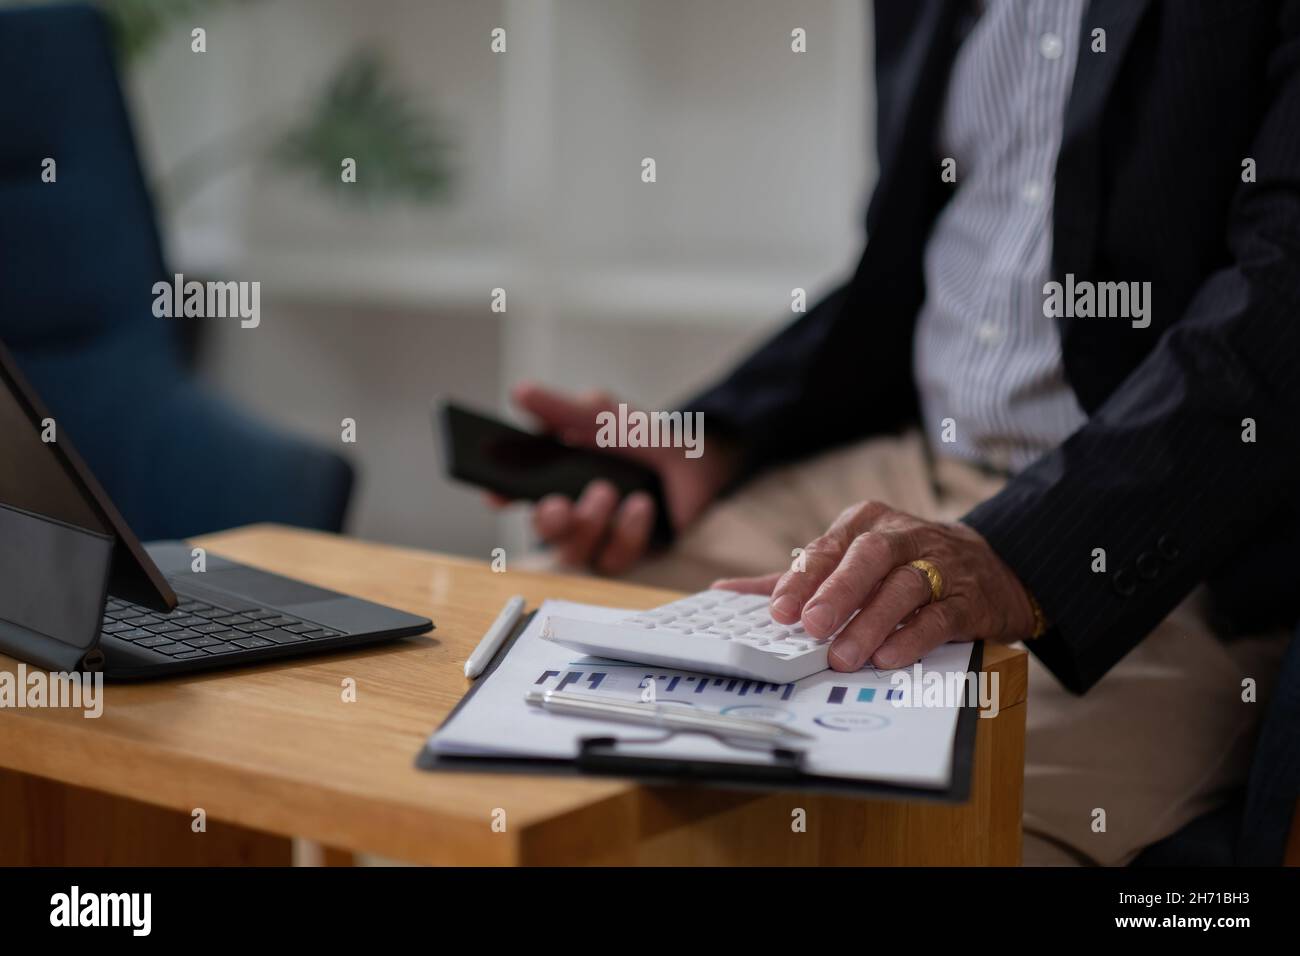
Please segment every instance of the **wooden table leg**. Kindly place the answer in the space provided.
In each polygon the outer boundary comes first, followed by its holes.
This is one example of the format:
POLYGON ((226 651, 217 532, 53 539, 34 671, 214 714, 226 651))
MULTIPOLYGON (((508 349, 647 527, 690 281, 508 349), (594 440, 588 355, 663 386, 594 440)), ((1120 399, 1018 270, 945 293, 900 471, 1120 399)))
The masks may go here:
POLYGON ((315 841, 295 837, 293 841, 293 865, 303 867, 349 867, 357 865, 356 855, 349 851, 321 844, 315 841))
POLYGON ((820 811, 825 815, 825 826, 821 829, 819 863, 830 865, 857 864, 927 866, 1017 866, 1021 863, 1025 704, 1003 709, 995 718, 977 720, 976 749, 969 800, 962 805, 930 804, 917 801, 895 802, 853 801, 842 798, 825 798, 820 811))

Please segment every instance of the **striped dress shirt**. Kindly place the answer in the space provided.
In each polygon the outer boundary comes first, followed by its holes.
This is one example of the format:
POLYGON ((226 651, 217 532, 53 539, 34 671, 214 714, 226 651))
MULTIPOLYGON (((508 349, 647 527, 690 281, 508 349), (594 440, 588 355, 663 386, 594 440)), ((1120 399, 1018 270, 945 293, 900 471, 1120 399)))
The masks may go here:
POLYGON ((956 192, 938 219, 924 253, 926 299, 918 319, 913 360, 926 433, 936 454, 976 461, 1003 470, 1017 471, 1063 440, 1087 420, 1064 376, 1060 340, 1054 321, 1043 314, 1043 286, 1051 277, 1053 182, 1067 100, 1076 64, 1085 0, 988 0, 960 47, 952 72, 937 141, 941 157, 955 159, 956 192))

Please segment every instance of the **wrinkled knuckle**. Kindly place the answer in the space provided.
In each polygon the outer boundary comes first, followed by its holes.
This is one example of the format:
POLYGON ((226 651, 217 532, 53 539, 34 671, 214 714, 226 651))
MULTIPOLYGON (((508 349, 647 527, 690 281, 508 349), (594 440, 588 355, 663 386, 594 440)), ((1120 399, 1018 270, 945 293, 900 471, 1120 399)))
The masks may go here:
POLYGON ((897 564, 903 564, 914 555, 929 552, 923 536, 917 533, 916 529, 905 528, 889 532, 889 542, 892 556, 897 564))
POLYGON ((804 550, 805 557, 809 559, 820 560, 828 559, 839 551, 838 542, 829 535, 823 535, 810 542, 804 550))
POLYGON ((892 548, 888 535, 875 532, 866 532, 858 537, 858 546, 861 554, 867 559, 875 563, 889 561, 892 557, 892 548))
POLYGON ((914 539, 920 549, 942 553, 952 553, 955 548, 948 532, 943 527, 928 525, 918 525, 912 532, 914 539))
POLYGON ((890 511, 889 506, 884 503, 873 499, 862 502, 858 507, 858 516, 864 520, 872 520, 890 511))
POLYGON ((852 523, 859 514, 862 504, 854 504, 843 509, 837 516, 833 524, 841 524, 852 523))

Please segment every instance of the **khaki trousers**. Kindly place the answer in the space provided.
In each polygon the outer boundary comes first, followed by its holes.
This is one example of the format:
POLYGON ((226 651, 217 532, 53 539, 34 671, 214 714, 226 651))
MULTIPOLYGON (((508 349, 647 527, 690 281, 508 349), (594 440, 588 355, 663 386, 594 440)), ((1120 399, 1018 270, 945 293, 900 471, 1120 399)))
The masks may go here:
MULTIPOLYGON (((1190 597, 1083 697, 1070 693, 1031 655, 1029 665, 1024 816, 1026 865, 1128 863, 1140 850, 1222 803, 1225 793, 1243 781, 1262 704, 1243 701, 1243 679, 1255 678, 1263 701, 1286 642, 1284 633, 1222 643, 1207 625, 1200 593, 1190 597)), ((628 577, 639 582, 692 591, 703 589, 717 577, 765 573, 789 566, 792 550, 816 538, 849 504, 872 498, 929 520, 954 520, 998 490, 1002 481, 955 460, 930 461, 919 434, 881 438, 771 471, 713 507, 667 554, 646 563, 628 577)))

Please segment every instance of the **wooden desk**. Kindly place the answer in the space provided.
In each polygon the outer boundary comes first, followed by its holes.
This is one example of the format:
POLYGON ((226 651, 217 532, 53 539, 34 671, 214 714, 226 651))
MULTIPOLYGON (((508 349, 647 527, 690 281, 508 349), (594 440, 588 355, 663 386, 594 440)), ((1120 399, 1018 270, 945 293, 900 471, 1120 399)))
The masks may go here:
MULTIPOLYGON (((196 543, 240 561, 429 616, 438 628, 429 635, 367 650, 141 684, 106 684, 102 718, 85 720, 79 710, 0 710, 0 863, 288 863, 292 836, 337 849, 326 856, 343 861, 354 850, 425 864, 736 863, 1014 864, 1019 863, 1026 673, 1024 652, 987 647, 984 667, 999 670, 1002 704, 998 717, 979 720, 971 801, 963 806, 644 786, 612 779, 429 774, 412 767, 421 743, 464 693, 463 661, 510 593, 524 593, 532 607, 548 596, 630 607, 654 607, 672 594, 608 581, 522 572, 492 573, 484 563, 271 526, 257 526, 205 537, 196 543), (806 810, 806 833, 791 832, 792 809, 806 810), (505 833, 491 827, 495 809, 506 810, 505 833), (206 814, 207 832, 193 832, 193 811, 206 814), (356 702, 344 702, 343 684, 355 680, 356 702)), ((15 662, 0 655, 0 669, 14 670, 15 662)))

